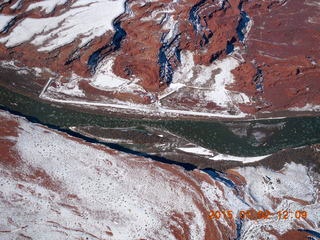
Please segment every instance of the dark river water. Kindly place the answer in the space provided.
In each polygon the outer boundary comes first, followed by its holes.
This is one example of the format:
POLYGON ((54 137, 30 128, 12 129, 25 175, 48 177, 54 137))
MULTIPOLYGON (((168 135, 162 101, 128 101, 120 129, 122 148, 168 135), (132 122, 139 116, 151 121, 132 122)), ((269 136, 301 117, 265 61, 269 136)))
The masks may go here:
POLYGON ((3 109, 7 109, 18 112, 24 116, 30 116, 37 120, 37 122, 48 125, 53 125, 63 129, 67 129, 71 126, 98 126, 111 128, 142 127, 146 126, 164 130, 173 133, 201 146, 224 153, 242 156, 253 156, 269 154, 282 149, 290 147, 299 147, 316 143, 320 143, 320 117, 305 117, 257 121, 229 122, 184 120, 146 120, 124 117, 120 118, 109 115, 102 115, 92 114, 64 108, 60 106, 46 103, 34 100, 25 96, 14 93, 4 88, 0 88, 0 105, 3 109))

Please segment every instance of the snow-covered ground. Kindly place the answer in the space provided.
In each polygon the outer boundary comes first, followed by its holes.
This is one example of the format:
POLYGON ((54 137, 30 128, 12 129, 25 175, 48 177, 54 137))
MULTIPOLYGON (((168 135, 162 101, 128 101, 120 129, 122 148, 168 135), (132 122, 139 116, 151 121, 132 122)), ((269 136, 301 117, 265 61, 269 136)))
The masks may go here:
MULTIPOLYGON (((41 10, 46 12, 47 14, 52 12, 55 8, 58 5, 62 5, 68 2, 66 1, 68 0, 44 0, 42 1, 33 3, 28 6, 27 11, 34 10, 32 9, 40 8, 41 10)), ((17 4, 19 2, 18 0, 17 4)))
POLYGON ((199 65, 194 64, 193 55, 191 52, 183 52, 181 55, 181 67, 178 68, 174 75, 173 83, 177 84, 178 83, 183 84, 187 87, 206 90, 204 93, 204 97, 208 102, 210 101, 216 103, 218 106, 227 108, 231 104, 235 106, 242 103, 246 103, 250 102, 249 97, 242 93, 233 92, 226 89, 226 86, 234 82, 234 78, 231 71, 238 67, 242 60, 239 53, 240 49, 235 49, 235 52, 231 54, 222 60, 216 61, 209 66, 199 65))
MULTIPOLYGON (((305 224, 310 224, 310 229, 320 232, 320 218, 319 211, 320 207, 319 190, 319 174, 312 177, 309 170, 304 166, 300 164, 291 163, 286 165, 283 169, 277 172, 263 167, 252 167, 240 168, 236 170, 246 179, 247 183, 244 189, 248 194, 244 198, 247 203, 254 202, 257 207, 262 209, 277 213, 271 217, 263 221, 258 221, 253 224, 245 221, 243 226, 245 230, 243 232, 247 239, 265 239, 269 235, 259 229, 265 227, 268 229, 273 229, 278 233, 283 234, 294 225, 305 224), (297 219, 295 215, 296 211, 307 211, 307 219, 297 219), (285 211, 289 211, 288 219, 278 220, 278 211, 285 211)), ((301 229, 305 228, 301 225, 301 229)))
POLYGON ((239 211, 251 209, 268 210, 273 213, 284 210, 305 210, 309 214, 307 219, 297 219, 277 220, 277 213, 268 219, 242 221, 241 239, 267 238, 276 239, 272 234, 272 229, 281 234, 292 229, 311 229, 319 232, 319 181, 316 174, 302 165, 293 163, 287 164, 280 172, 262 167, 248 167, 232 169, 243 177, 245 181, 237 190, 221 181, 210 177, 206 173, 196 170, 188 172, 178 166, 162 164, 146 159, 111 150, 103 146, 91 144, 30 122, 20 117, 13 116, 1 110, 0 117, 3 124, 7 124, 6 131, 1 131, 0 140, 8 143, 2 150, 11 147, 9 152, 18 162, 14 168, 0 157, 0 179, 1 185, 0 196, 0 234, 3 239, 17 239, 21 238, 48 239, 171 239, 183 238, 195 240, 204 239, 234 239, 237 233, 235 221, 239 220, 239 211), (229 219, 209 220, 209 210, 232 211, 235 218, 229 219), (17 136, 7 134, 17 131, 17 136))
POLYGON ((202 147, 198 146, 194 147, 182 147, 176 148, 181 151, 197 155, 201 155, 209 157, 210 160, 219 161, 236 161, 244 163, 250 163, 259 161, 264 159, 270 156, 270 155, 259 156, 253 157, 247 157, 233 156, 231 155, 218 153, 202 147))
POLYGON ((90 85, 91 85, 97 88, 107 91, 118 91, 131 92, 134 90, 140 91, 142 92, 146 92, 142 87, 137 84, 138 79, 125 79, 120 77, 113 73, 113 72, 112 68, 114 63, 114 59, 115 58, 111 57, 100 62, 94 75, 91 79, 87 80, 90 81, 90 85))
MULTIPOLYGON (((83 46, 95 38, 104 34, 109 30, 113 30, 112 20, 124 12, 124 0, 98 0, 90 2, 86 0, 78 0, 71 5, 70 10, 66 11, 60 15, 46 18, 33 18, 29 17, 18 23, 9 35, 0 38, 0 42, 5 44, 6 47, 13 47, 25 42, 29 42, 38 47, 38 51, 50 51, 79 39, 80 40, 79 47, 83 46), (112 11, 105 12, 108 9, 112 9, 112 11)), ((39 8, 47 13, 52 12, 54 8, 66 2, 66 0, 45 0, 30 4, 27 10, 30 10, 39 8)), ((8 16, 0 15, 0 26, 2 30, 6 22, 14 16, 8 16)))
POLYGON ((214 152, 208 149, 198 146, 194 147, 180 147, 176 149, 183 151, 184 152, 195 154, 198 155, 210 156, 214 156, 215 154, 214 152))
MULTIPOLYGON (((111 239, 111 233, 113 239, 139 239, 143 238, 164 239, 175 239, 170 229, 170 225, 180 224, 171 219, 175 213, 180 215, 189 228, 188 239, 204 239, 204 228, 206 215, 192 201, 205 204, 200 196, 194 195, 195 189, 189 186, 174 173, 175 169, 181 174, 185 175, 181 168, 166 169, 159 166, 154 168, 149 160, 137 159, 131 156, 104 149, 98 146, 90 145, 48 130, 36 124, 31 124, 23 119, 18 119, 20 127, 18 138, 12 138, 16 143, 14 149, 21 158, 21 163, 12 173, 10 169, 0 168, 1 193, 0 207, 1 211, 0 228, 3 239, 14 239, 22 233, 27 236, 38 239, 93 239, 111 239), (21 178, 12 176, 19 171, 21 178), (172 184, 168 179, 172 179, 176 184, 172 184)), ((1 112, 0 117, 8 117, 7 113, 1 112)))
POLYGON ((15 16, 13 15, 14 16, 9 16, 0 14, 0 32, 3 31, 8 24, 15 16))
POLYGON ((9 8, 12 9, 14 10, 19 8, 23 0, 18 0, 9 8))
POLYGON ((211 160, 220 161, 237 161, 245 163, 250 163, 260 161, 270 156, 270 155, 259 156, 253 157, 247 157, 235 156, 224 154, 219 154, 215 156, 210 158, 211 160))
MULTIPOLYGON (((85 97, 85 92, 81 89, 80 89, 78 84, 80 79, 79 78, 76 74, 72 74, 71 78, 70 78, 68 83, 64 84, 62 84, 58 81, 55 87, 54 88, 51 86, 47 86, 46 90, 50 91, 51 90, 55 92, 61 93, 69 96, 80 97, 85 97)), ((47 82, 50 84, 51 79, 47 82)))
POLYGON ((320 112, 320 105, 316 105, 310 104, 309 103, 307 104, 303 107, 295 107, 288 109, 291 111, 311 111, 320 112))

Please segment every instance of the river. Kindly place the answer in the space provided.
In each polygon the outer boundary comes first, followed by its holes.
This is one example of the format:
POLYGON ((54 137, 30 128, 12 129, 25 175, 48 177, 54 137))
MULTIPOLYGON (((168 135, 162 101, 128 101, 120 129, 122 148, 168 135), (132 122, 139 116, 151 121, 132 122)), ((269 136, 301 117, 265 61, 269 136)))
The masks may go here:
POLYGON ((1 87, 0 90, 0 106, 9 110, 19 112, 20 115, 32 117, 42 124, 56 126, 62 129, 67 129, 72 126, 97 126, 111 128, 142 128, 146 126, 168 131, 203 147, 232 155, 245 156, 254 156, 270 154, 282 149, 293 147, 293 148, 317 143, 320 143, 320 117, 303 117, 280 119, 245 121, 224 122, 214 121, 178 120, 155 120, 139 119, 125 116, 121 118, 108 114, 104 115, 99 115, 75 110, 57 105, 35 100, 31 98, 15 93, 1 87))

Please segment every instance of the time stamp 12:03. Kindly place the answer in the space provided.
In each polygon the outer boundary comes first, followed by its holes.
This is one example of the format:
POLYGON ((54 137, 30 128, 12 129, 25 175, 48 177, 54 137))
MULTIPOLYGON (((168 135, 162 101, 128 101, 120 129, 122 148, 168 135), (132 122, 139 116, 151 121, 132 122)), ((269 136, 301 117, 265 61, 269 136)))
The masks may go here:
POLYGON ((211 210, 209 213, 209 218, 211 219, 215 219, 217 220, 223 218, 228 219, 232 219, 239 218, 242 220, 253 220, 270 219, 275 215, 276 215, 278 220, 300 219, 305 219, 308 217, 308 213, 306 211, 302 210, 297 210, 293 211, 289 210, 284 210, 278 211, 273 213, 267 210, 262 210, 258 211, 251 209, 249 210, 244 210, 238 211, 236 215, 232 210, 211 210))

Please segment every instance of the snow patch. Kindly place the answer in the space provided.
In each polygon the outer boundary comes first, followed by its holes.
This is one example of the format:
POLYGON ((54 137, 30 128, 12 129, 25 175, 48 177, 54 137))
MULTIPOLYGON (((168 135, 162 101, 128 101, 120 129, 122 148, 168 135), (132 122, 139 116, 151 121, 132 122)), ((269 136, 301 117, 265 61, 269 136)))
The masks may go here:
POLYGON ((119 77, 113 73, 112 66, 113 68, 114 61, 114 57, 103 60, 99 65, 98 64, 97 70, 90 84, 93 86, 107 90, 115 88, 119 88, 122 85, 131 83, 130 82, 130 81, 126 79, 119 77))
POLYGON ((181 147, 176 149, 183 151, 184 152, 185 152, 189 153, 202 155, 209 156, 213 156, 215 155, 214 152, 208 149, 198 146, 199 147, 181 147))
POLYGON ((209 159, 211 160, 220 161, 238 161, 244 163, 250 163, 260 161, 272 155, 257 156, 255 157, 245 157, 235 156, 224 154, 219 154, 213 157, 209 159))
POLYGON ((17 0, 19 1, 15 1, 17 2, 13 4, 10 8, 11 9, 15 10, 19 8, 19 7, 22 2, 22 0, 17 0))
MULTIPOLYGON (((80 48, 95 38, 101 36, 109 30, 113 30, 112 20, 124 11, 124 0, 110 1, 112 0, 97 0, 90 3, 86 0, 79 0, 71 5, 70 9, 62 14, 54 17, 42 18, 27 18, 17 24, 10 34, 0 39, 0 43, 5 43, 6 47, 13 47, 25 42, 31 41, 32 44, 38 47, 38 51, 52 51, 59 47, 69 44, 77 39, 81 39, 79 46, 80 48)), ((30 5, 28 10, 38 7, 40 7, 49 13, 57 4, 60 4, 67 2, 64 0, 49 0, 35 3, 30 5)))
POLYGON ((310 175, 308 170, 305 166, 291 162, 286 164, 282 170, 276 172, 261 166, 259 167, 248 167, 235 169, 246 179, 247 184, 243 190, 247 193, 244 198, 247 203, 252 203, 256 205, 257 209, 264 210, 268 210, 276 215, 270 216, 270 219, 264 219, 253 224, 248 221, 243 221, 242 232, 242 239, 265 238, 269 234, 260 230, 268 225, 268 229, 275 229, 279 234, 283 234, 290 229, 304 228, 309 229, 311 225, 315 229, 319 229, 319 217, 318 213, 320 208, 320 203, 318 198, 319 190, 314 183, 314 181, 310 175), (290 218, 286 220, 278 220, 278 211, 283 211, 286 210, 294 212, 304 210, 308 215, 307 220, 290 218), (306 204, 299 202, 305 200, 306 204))
POLYGON ((250 101, 249 97, 243 93, 234 92, 226 89, 226 87, 234 82, 234 78, 231 72, 234 68, 235 69, 242 61, 241 57, 239 60, 239 49, 235 49, 234 53, 233 53, 222 60, 216 61, 209 66, 199 65, 195 65, 193 58, 193 54, 191 52, 187 51, 182 52, 181 57, 181 65, 174 74, 173 79, 173 83, 184 83, 188 87, 197 89, 204 90, 205 99, 208 101, 211 101, 217 104, 218 106, 226 108, 231 105, 235 106, 238 104, 251 102, 250 101))
POLYGON ((58 5, 62 5, 66 3, 68 1, 66 0, 42 0, 42 1, 30 4, 27 9, 27 11, 33 10, 34 9, 39 8, 47 13, 47 14, 52 12, 55 8, 58 5))
POLYGON ((85 94, 82 89, 79 88, 79 83, 78 83, 81 78, 75 74, 73 73, 68 83, 65 83, 63 84, 59 81, 56 82, 56 86, 54 87, 50 86, 46 89, 49 91, 66 94, 66 95, 70 96, 81 97, 85 97, 85 94))
POLYGON ((270 155, 259 156, 253 157, 245 157, 235 156, 224 154, 220 154, 205 148, 198 146, 196 147, 183 147, 177 148, 177 149, 188 153, 201 155, 206 156, 210 156, 209 160, 220 161, 236 161, 244 163, 250 163, 260 161, 270 156, 270 155))
POLYGON ((314 111, 319 112, 320 110, 320 105, 314 105, 309 103, 307 104, 303 107, 294 107, 288 109, 291 111, 314 111))
POLYGON ((3 31, 11 20, 15 17, 15 15, 11 15, 11 16, 0 14, 0 31, 3 31))

